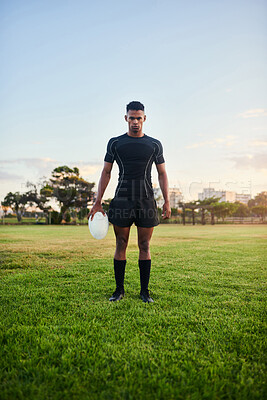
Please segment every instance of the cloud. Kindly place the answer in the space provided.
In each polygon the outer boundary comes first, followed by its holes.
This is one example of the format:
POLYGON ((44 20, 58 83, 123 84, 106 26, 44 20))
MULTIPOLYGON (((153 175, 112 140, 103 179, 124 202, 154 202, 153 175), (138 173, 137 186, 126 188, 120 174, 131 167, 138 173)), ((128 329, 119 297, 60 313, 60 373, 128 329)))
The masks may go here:
POLYGON ((256 154, 248 154, 239 156, 235 156, 227 159, 234 162, 235 164, 234 168, 241 169, 248 169, 252 168, 256 170, 265 171, 267 171, 267 153, 260 153, 256 154))
POLYGON ((33 168, 36 169, 41 172, 48 169, 48 168, 52 168, 57 165, 57 161, 52 159, 48 157, 44 158, 21 158, 6 160, 0 160, 0 164, 5 165, 15 165, 22 164, 29 168, 33 168))
POLYGON ((80 175, 83 176, 87 176, 92 175, 99 171, 101 167, 101 166, 97 164, 93 164, 81 165, 77 164, 78 169, 79 167, 80 175))
POLYGON ((80 175, 85 176, 89 176, 94 174, 100 170, 102 164, 98 163, 89 163, 81 161, 73 162, 74 161, 69 162, 56 160, 47 157, 45 158, 21 158, 6 160, 0 160, 0 165, 8 166, 17 165, 23 165, 30 169, 36 170, 39 174, 43 176, 43 175, 50 174, 51 171, 58 166, 63 165, 67 165, 72 168, 74 167, 78 167, 80 171, 80 175))
POLYGON ((40 145, 45 143, 42 141, 31 141, 30 144, 33 144, 40 145))
POLYGON ((228 135, 222 138, 215 138, 210 140, 206 140, 201 142, 196 142, 190 145, 186 146, 187 149, 193 149, 201 147, 212 147, 214 148, 218 146, 225 146, 230 147, 236 144, 237 140, 237 138, 236 136, 228 135))
POLYGON ((21 180, 24 178, 21 175, 11 174, 8 172, 1 170, 0 171, 0 181, 3 182, 7 182, 21 180))
POLYGON ((267 109, 261 108, 257 108, 259 109, 251 109, 239 114, 238 113, 238 117, 245 118, 245 119, 250 118, 256 118, 260 117, 267 116, 267 109))
POLYGON ((254 131, 262 131, 266 132, 267 130, 267 125, 263 126, 254 126, 250 128, 254 131))
POLYGON ((252 141, 248 144, 251 146, 258 147, 263 147, 267 146, 267 139, 263 140, 265 139, 261 140, 261 139, 258 140, 256 139, 252 141))

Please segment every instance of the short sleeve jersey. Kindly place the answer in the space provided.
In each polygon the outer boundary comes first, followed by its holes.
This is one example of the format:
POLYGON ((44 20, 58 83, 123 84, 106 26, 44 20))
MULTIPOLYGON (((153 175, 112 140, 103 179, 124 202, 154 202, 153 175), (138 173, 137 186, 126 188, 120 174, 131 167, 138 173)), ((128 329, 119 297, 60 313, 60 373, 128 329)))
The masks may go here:
POLYGON ((139 137, 132 137, 126 133, 124 134, 110 139, 107 146, 107 150, 104 161, 111 163, 116 161, 119 167, 119 176, 117 188, 115 193, 115 197, 122 197, 130 199, 145 198, 153 198, 153 192, 151 178, 151 170, 153 162, 156 164, 160 164, 164 163, 163 150, 162 145, 160 141, 146 135, 139 137))

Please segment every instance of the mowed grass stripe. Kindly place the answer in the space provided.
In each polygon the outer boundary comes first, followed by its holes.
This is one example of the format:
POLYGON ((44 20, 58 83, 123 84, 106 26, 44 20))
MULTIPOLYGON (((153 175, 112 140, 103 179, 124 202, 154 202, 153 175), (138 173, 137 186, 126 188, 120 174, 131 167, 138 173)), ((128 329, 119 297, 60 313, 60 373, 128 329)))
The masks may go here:
POLYGON ((111 228, 105 241, 97 241, 91 238, 87 227, 11 226, 0 227, 1 295, 1 399, 249 399, 264 399, 266 385, 266 262, 266 240, 267 228, 263 226, 194 226, 163 225, 156 228, 152 241, 152 259, 151 289, 155 303, 145 305, 139 298, 138 253, 136 243, 136 229, 132 228, 126 266, 125 298, 116 304, 107 301, 114 288, 113 268, 114 236, 111 228))

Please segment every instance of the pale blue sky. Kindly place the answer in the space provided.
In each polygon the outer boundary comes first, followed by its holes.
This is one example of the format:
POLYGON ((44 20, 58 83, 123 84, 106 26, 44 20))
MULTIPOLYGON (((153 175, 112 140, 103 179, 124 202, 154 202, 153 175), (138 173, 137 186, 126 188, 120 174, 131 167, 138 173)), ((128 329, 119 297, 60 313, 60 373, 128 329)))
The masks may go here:
MULTIPOLYGON (((146 105, 147 121, 144 127, 145 133, 162 140, 170 184, 181 188, 186 199, 194 199, 202 188, 210 186, 217 188, 255 194, 267 188, 267 52, 267 3, 261 0, 211 1, 165 1, 153 0, 129 2, 121 1, 56 1, 2 0, 0 4, 0 48, 1 52, 0 75, 0 127, 1 141, 0 164, 0 201, 10 191, 24 191, 26 180, 37 181, 39 177, 46 176, 58 165, 78 166, 84 178, 98 182, 108 139, 125 132, 127 128, 124 120, 125 106, 130 100, 139 100, 146 105)), ((117 180, 117 169, 114 168, 113 177, 105 197, 112 197, 117 180)), ((154 168, 153 181, 157 182, 154 168)))

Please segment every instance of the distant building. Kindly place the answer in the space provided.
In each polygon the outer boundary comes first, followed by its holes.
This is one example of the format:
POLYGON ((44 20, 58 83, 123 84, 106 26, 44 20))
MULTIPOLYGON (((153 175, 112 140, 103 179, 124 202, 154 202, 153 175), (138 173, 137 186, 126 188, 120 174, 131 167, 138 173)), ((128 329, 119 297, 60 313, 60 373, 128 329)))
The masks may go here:
POLYGON ((223 202, 221 201, 227 202, 227 201, 232 203, 235 202, 239 202, 244 204, 248 204, 248 201, 252 199, 250 194, 239 194, 235 192, 229 191, 217 191, 213 188, 204 188, 202 193, 198 193, 198 200, 202 201, 205 199, 213 197, 215 198, 219 198, 219 202, 223 202))
POLYGON ((198 200, 202 201, 208 198, 214 197, 215 198, 219 198, 219 202, 228 202, 226 201, 233 203, 236 201, 236 193, 231 191, 217 191, 213 188, 204 188, 202 193, 199 193, 198 196, 198 200))
POLYGON ((2 217, 9 214, 14 214, 14 213, 11 207, 7 206, 4 206, 0 205, 0 217, 2 217))
POLYGON ((182 202, 183 198, 181 191, 177 188, 171 188, 169 189, 170 203, 170 207, 173 208, 177 208, 179 207, 179 203, 182 202))
MULTIPOLYGON (((236 193, 232 191, 218 191, 218 194, 221 194, 221 198, 220 198, 219 202, 229 202, 234 203, 236 200, 236 193)), ((220 195, 216 196, 216 197, 220 197, 218 196, 220 195)))
MULTIPOLYGON (((170 206, 172 208, 177 208, 179 207, 179 203, 182 201, 183 197, 181 191, 177 188, 169 188, 170 206)), ((153 190, 155 199, 159 208, 163 208, 162 207, 164 203, 164 199, 160 188, 154 187, 153 190)))
POLYGON ((25 212, 30 213, 36 213, 41 214, 43 213, 43 209, 42 211, 38 206, 31 205, 33 206, 28 206, 25 210, 25 212))
POLYGON ((236 194, 236 201, 244 204, 248 204, 248 201, 251 200, 251 195, 249 194, 236 194))
POLYGON ((213 197, 221 197, 219 196, 215 196, 215 192, 214 188, 204 188, 202 193, 199 193, 198 196, 198 200, 203 201, 205 199, 213 197))
POLYGON ((23 213, 23 217, 34 217, 32 216, 38 217, 42 217, 44 214, 43 210, 42 210, 37 206, 34 205, 30 206, 30 205, 26 207, 23 213))

